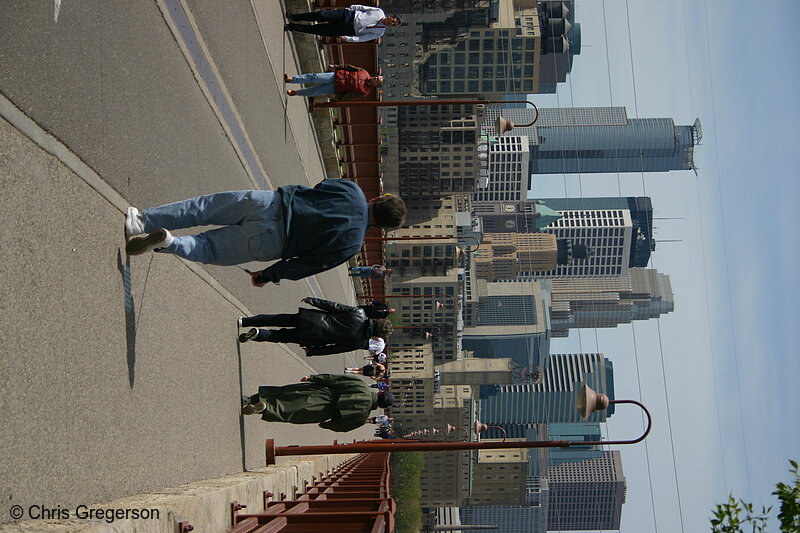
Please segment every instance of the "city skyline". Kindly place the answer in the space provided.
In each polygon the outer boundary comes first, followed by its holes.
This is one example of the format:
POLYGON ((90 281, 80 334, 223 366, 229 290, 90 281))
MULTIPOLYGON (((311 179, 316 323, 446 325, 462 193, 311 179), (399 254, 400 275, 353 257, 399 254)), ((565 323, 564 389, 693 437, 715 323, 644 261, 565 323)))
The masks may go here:
MULTIPOLYGON (((625 448, 626 464, 636 464, 628 483, 638 488, 629 495, 620 531, 656 531, 657 526, 674 532, 707 526, 711 508, 730 493, 768 505, 775 481, 784 478, 795 432, 781 421, 797 419, 797 406, 787 395, 789 380, 798 376, 796 341, 785 336, 798 316, 786 296, 800 292, 788 269, 798 252, 785 246, 797 224, 789 219, 791 199, 798 197, 797 184, 789 179, 798 163, 796 154, 779 150, 797 131, 798 108, 790 89, 797 84, 797 70, 785 69, 800 44, 788 29, 769 36, 778 56, 762 62, 757 49, 747 51, 748 65, 763 77, 738 74, 742 60, 732 52, 741 36, 730 6, 708 0, 699 5, 650 2, 580 2, 579 9, 597 23, 583 28, 586 47, 566 85, 553 97, 530 95, 541 107, 626 105, 634 116, 674 116, 677 123, 690 124, 700 115, 706 131, 695 158, 697 176, 692 172, 603 175, 535 175, 529 197, 653 196, 657 240, 665 243, 654 252, 650 265, 672 277, 679 310, 660 320, 608 330, 590 330, 567 338, 561 351, 602 351, 615 356, 619 397, 641 398, 653 411, 658 423, 646 445, 625 448), (776 214, 779 222, 772 232, 758 233, 755 225, 725 229, 742 205, 776 214), (769 114, 741 108, 754 94, 773 95, 768 102, 769 114), (766 436, 777 435, 766 444, 771 458, 763 467, 756 452, 766 436), (745 132, 764 157, 741 147, 745 132), (745 395, 731 404, 720 393, 721 388, 745 395), (789 74, 790 81, 779 86, 762 83, 789 74), (745 431, 745 419, 753 422, 759 431, 745 431), (739 249, 744 237, 753 247, 739 249), (771 385, 774 378, 785 387, 771 385), (708 473, 699 480, 696 472, 708 473)), ((640 415, 626 412, 603 430, 613 438, 640 434, 640 415)), ((798 7, 783 1, 780 5, 799 16, 798 7)))
MULTIPOLYGON (((774 30, 757 46, 737 53, 742 36, 740 17, 747 3, 715 1, 667 3, 649 0, 630 2, 607 0, 603 3, 579 1, 584 47, 565 86, 555 96, 531 95, 530 99, 542 107, 626 106, 633 117, 669 116, 686 125, 699 116, 704 124, 703 143, 694 155, 698 176, 691 172, 533 176, 530 198, 650 195, 653 199, 657 246, 649 265, 671 276, 677 310, 660 319, 616 328, 589 330, 553 341, 555 351, 601 351, 614 357, 617 396, 641 399, 653 412, 655 426, 645 445, 624 447, 629 490, 620 532, 689 531, 707 528, 712 507, 732 493, 758 505, 775 503, 770 493, 777 481, 787 479, 788 459, 798 457, 792 446, 799 435, 785 421, 799 418, 798 406, 787 392, 800 373, 796 357, 797 341, 788 334, 799 320, 790 295, 800 293, 791 265, 798 260, 797 251, 787 246, 798 224, 790 218, 793 200, 800 196, 793 174, 800 161, 796 152, 782 149, 798 135, 799 104, 792 95, 800 80, 792 58, 800 48, 800 41, 788 25, 800 16, 800 5, 784 0, 771 5, 783 14, 774 30), (776 214, 772 232, 754 225, 734 225, 739 207, 776 214)), ((603 431, 612 438, 629 438, 642 432, 640 416, 633 410, 619 411, 603 431)))

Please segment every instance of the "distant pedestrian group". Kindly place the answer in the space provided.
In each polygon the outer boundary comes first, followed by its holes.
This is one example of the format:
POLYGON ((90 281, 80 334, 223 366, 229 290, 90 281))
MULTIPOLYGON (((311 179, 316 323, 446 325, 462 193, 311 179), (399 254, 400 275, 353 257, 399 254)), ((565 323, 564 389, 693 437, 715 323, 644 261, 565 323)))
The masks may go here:
POLYGON ((352 277, 359 277, 375 279, 383 279, 388 276, 393 272, 393 269, 382 265, 377 264, 372 266, 354 266, 349 268, 349 275, 352 277))
MULTIPOLYGON (((255 261, 275 261, 261 271, 246 271, 255 288, 285 280, 299 280, 334 268, 350 260, 361 248, 370 225, 386 230, 401 227, 407 211, 402 198, 388 193, 368 200, 359 186, 347 179, 326 179, 314 186, 288 185, 272 190, 238 190, 208 194, 140 210, 132 206, 127 209, 124 227, 127 255, 136 256, 152 252, 173 254, 189 261, 220 266, 240 265, 255 261), (176 230, 217 226, 192 235, 173 234, 176 230)), ((355 370, 376 380, 372 388, 358 374, 323 374, 304 376, 299 383, 282 386, 260 386, 257 393, 242 398, 242 414, 260 414, 263 420, 299 424, 314 423, 334 431, 349 431, 365 424, 372 409, 390 407, 394 401, 388 385, 389 368, 385 349, 393 328, 388 318, 394 309, 379 301, 357 307, 310 296, 296 313, 266 314, 238 318, 239 342, 293 343, 302 347, 308 357, 368 349, 370 364, 355 370)), ((336 37, 349 42, 365 42, 381 37, 387 28, 401 24, 399 18, 374 7, 353 4, 347 8, 290 14, 284 30, 336 37)), ((330 64, 325 72, 283 76, 286 84, 301 84, 301 88, 287 90, 288 96, 328 96, 337 100, 354 100, 373 95, 384 79, 356 65, 330 64)), ((383 265, 351 268, 350 275, 380 279, 392 273, 383 265)))
POLYGON ((365 42, 379 38, 384 35, 386 28, 400 25, 402 20, 396 15, 386 15, 382 9, 375 7, 354 4, 344 9, 324 9, 310 12, 293 14, 287 12, 287 18, 290 22, 284 25, 284 30, 337 38, 345 42, 365 42), (299 24, 299 22, 305 22, 313 24, 299 24))

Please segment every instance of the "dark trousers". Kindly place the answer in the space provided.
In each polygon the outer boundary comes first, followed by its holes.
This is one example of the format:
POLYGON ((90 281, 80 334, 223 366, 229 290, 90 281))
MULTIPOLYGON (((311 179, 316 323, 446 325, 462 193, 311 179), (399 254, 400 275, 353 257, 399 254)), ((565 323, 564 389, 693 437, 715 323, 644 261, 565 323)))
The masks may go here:
POLYGON ((300 333, 296 328, 300 327, 300 316, 298 312, 294 314, 264 314, 251 317, 246 317, 242 319, 242 327, 277 326, 287 326, 293 329, 280 329, 276 330, 260 329, 258 335, 251 340, 262 342, 289 343, 300 344, 300 333))
POLYGON ((294 31, 313 34, 323 36, 335 37, 356 35, 355 29, 353 25, 354 16, 354 12, 348 9, 336 9, 332 10, 321 10, 297 14, 293 16, 293 21, 317 22, 313 25, 296 24, 292 22, 287 25, 287 29, 294 31))

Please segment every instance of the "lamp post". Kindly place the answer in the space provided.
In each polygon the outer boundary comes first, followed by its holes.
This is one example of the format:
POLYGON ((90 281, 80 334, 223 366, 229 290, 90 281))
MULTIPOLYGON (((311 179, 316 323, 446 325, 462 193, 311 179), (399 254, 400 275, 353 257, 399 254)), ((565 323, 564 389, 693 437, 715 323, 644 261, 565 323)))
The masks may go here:
MULTIPOLYGON (((368 295, 356 296, 360 299, 368 299, 403 298, 413 299, 428 298, 434 299, 445 298, 450 298, 452 302, 456 302, 456 296, 449 294, 415 294, 383 295, 378 294, 376 295, 368 295)), ((435 304, 437 310, 442 310, 445 306, 442 302, 436 301, 435 304)))
POLYGON ((419 240, 450 240, 471 239, 475 241, 476 245, 475 249, 468 251, 475 252, 482 245, 481 241, 476 237, 469 235, 463 236, 392 236, 370 237, 365 237, 364 241, 396 241, 419 240))
POLYGON ((447 424, 446 429, 445 438, 449 437, 449 435, 452 431, 457 430, 464 431, 464 436, 465 440, 469 440, 470 436, 469 432, 466 428, 462 427, 457 427, 450 424, 447 424))
POLYGON ((430 329, 432 333, 441 334, 441 327, 437 325, 429 324, 420 324, 418 325, 407 325, 395 326, 394 329, 416 331, 414 330, 425 332, 430 329))
POLYGON ((462 450, 483 449, 548 448, 567 448, 574 446, 624 445, 637 443, 645 439, 650 432, 652 421, 651 415, 644 405, 634 400, 609 400, 607 396, 596 392, 584 384, 576 399, 576 407, 585 419, 596 410, 604 410, 611 404, 635 404, 645 412, 647 419, 647 426, 643 434, 636 439, 611 441, 568 441, 564 440, 552 441, 454 442, 433 441, 417 442, 406 439, 387 439, 380 441, 362 441, 349 444, 319 445, 300 446, 296 445, 286 446, 276 446, 273 439, 266 439, 266 464, 274 464, 277 456, 318 455, 344 453, 367 453, 392 452, 462 450))
POLYGON ((476 420, 473 426, 473 430, 477 437, 481 432, 485 431, 490 428, 497 429, 503 433, 503 441, 507 441, 507 432, 503 427, 495 425, 488 425, 482 422, 476 420))
POLYGON ((527 100, 505 101, 487 100, 477 99, 473 100, 461 99, 432 99, 418 101, 414 100, 394 101, 380 101, 376 100, 370 101, 335 101, 321 102, 317 103, 312 100, 309 106, 310 111, 320 108, 363 107, 396 107, 454 105, 472 104, 477 105, 504 104, 517 104, 521 103, 534 107, 534 118, 530 123, 522 125, 517 125, 501 116, 497 120, 495 126, 495 132, 498 137, 516 127, 526 127, 531 126, 539 119, 539 112, 537 107, 534 103, 527 100))

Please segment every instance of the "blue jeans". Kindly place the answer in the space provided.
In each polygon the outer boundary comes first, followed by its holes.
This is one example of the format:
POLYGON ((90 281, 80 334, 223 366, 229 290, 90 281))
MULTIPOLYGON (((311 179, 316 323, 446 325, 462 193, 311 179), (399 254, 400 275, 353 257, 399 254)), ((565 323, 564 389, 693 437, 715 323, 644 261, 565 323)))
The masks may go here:
POLYGON ((367 278, 371 277, 372 267, 370 266, 357 266, 355 267, 350 267, 350 276, 367 278))
POLYGON ((159 228, 170 230, 209 225, 218 225, 223 227, 194 235, 174 238, 174 243, 158 251, 171 253, 192 261, 208 264, 223 265, 235 265, 252 261, 268 261, 281 258, 284 242, 284 221, 281 195, 274 191, 242 190, 217 193, 193 198, 144 210, 142 214, 145 232, 151 232, 159 228))
POLYGON ((291 83, 300 84, 316 84, 296 91, 298 95, 307 96, 318 96, 336 93, 335 86, 335 73, 331 72, 315 73, 302 74, 292 77, 291 83))

